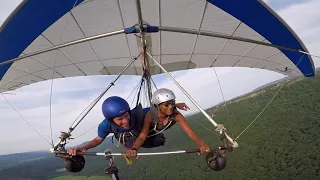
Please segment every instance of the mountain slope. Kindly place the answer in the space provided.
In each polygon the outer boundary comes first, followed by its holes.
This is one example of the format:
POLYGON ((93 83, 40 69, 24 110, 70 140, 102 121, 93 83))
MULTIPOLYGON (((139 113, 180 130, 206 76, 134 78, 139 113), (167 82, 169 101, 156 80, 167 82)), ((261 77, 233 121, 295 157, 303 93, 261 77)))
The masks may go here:
MULTIPOLYGON (((237 137, 255 118, 256 120, 237 140, 240 148, 235 149, 228 157, 227 166, 225 170, 218 172, 213 171, 206 166, 203 155, 199 156, 195 154, 184 154, 152 156, 145 156, 133 161, 133 165, 127 165, 122 157, 115 157, 115 161, 119 168, 121 178, 135 180, 151 179, 155 180, 162 179, 238 179, 320 179, 320 140, 319 136, 320 126, 320 77, 318 73, 316 78, 300 78, 292 80, 286 83, 278 94, 261 115, 258 116, 267 105, 283 83, 276 84, 234 101, 227 105, 229 115, 224 106, 215 107, 215 120, 219 123, 223 123, 228 130, 228 134, 237 137)), ((68 178, 73 175, 72 179, 88 177, 93 178, 105 178, 104 169, 108 164, 102 156, 96 157, 86 157, 86 165, 83 171, 75 174, 64 171, 63 162, 59 158, 51 157, 26 163, 0 171, 0 178, 11 179, 47 179, 59 177, 68 178)), ((179 150, 189 148, 196 148, 196 146, 182 130, 178 124, 164 133, 167 137, 165 146, 152 149, 141 149, 140 152, 149 152, 179 150)), ((203 139, 212 146, 220 145, 218 134, 214 132, 212 124, 206 120, 202 114, 197 114, 187 118, 192 129, 203 139)), ((123 147, 118 148, 110 144, 110 139, 91 151, 103 152, 105 148, 110 148, 114 152, 125 152, 123 147)), ((208 108, 208 113, 214 110, 208 108)))
MULTIPOLYGON (((228 160, 226 169, 220 172, 216 172, 209 169, 206 165, 204 160, 204 156, 190 155, 176 155, 145 157, 140 158, 133 166, 121 166, 121 173, 129 179, 200 179, 239 179, 318 179, 320 175, 320 140, 319 136, 320 126, 320 88, 319 73, 316 78, 312 78, 294 79, 284 85, 282 89, 262 114, 257 119, 237 140, 240 146, 228 156, 228 160)), ((228 104, 229 117, 226 113, 225 107, 220 107, 216 109, 216 122, 225 124, 228 129, 228 132, 235 137, 241 133, 259 114, 267 105, 283 83, 280 83, 262 90, 257 95, 228 104)), ((157 150, 175 150, 195 147, 195 145, 181 130, 178 125, 166 132, 167 144, 165 148, 160 148, 157 150)), ((196 121, 208 128, 213 129, 211 124, 205 119, 203 115, 195 115, 188 118, 192 128, 208 143, 213 146, 220 144, 217 133, 213 133, 194 122, 196 121)))

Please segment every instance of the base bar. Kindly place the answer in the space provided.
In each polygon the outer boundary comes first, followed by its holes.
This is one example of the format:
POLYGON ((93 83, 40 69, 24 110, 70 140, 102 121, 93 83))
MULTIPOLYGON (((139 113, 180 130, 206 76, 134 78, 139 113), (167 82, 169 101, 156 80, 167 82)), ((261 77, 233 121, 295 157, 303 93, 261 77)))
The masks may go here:
MULTIPOLYGON (((182 150, 163 152, 145 153, 137 153, 137 156, 144 156, 161 155, 176 154, 193 153, 199 153, 200 151, 200 149, 185 149, 187 150, 182 150)), ((104 156, 107 155, 103 152, 77 152, 77 155, 88 156, 104 156)), ((223 150, 232 149, 231 147, 222 147, 218 146, 220 147, 213 147, 211 148, 211 152, 214 152, 219 150, 223 150)), ((67 152, 63 151, 59 152, 60 151, 55 151, 54 154, 59 155, 69 155, 67 152)), ((111 153, 108 155, 115 156, 122 156, 125 154, 123 153, 111 153)))

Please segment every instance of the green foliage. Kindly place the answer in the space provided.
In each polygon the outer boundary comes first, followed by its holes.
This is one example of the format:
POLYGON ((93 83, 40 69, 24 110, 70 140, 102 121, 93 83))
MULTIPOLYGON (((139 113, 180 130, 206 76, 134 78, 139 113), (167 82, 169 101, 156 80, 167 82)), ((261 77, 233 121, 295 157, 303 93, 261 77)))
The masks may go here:
POLYGON ((105 176, 95 176, 91 177, 85 176, 59 176, 61 177, 57 177, 51 180, 108 180, 111 179, 109 180, 113 179, 111 177, 109 178, 105 176))
MULTIPOLYGON (((257 119, 237 140, 240 146, 230 153, 227 159, 227 166, 225 170, 218 172, 213 171, 207 167, 203 155, 190 154, 146 157, 142 157, 134 162, 131 166, 120 164, 121 174, 128 179, 191 179, 240 179, 317 179, 320 175, 320 141, 318 133, 320 130, 320 82, 319 77, 311 78, 296 79, 286 83, 278 94, 262 114, 257 119)), ((261 90, 238 101, 229 102, 227 105, 227 111, 225 106, 215 107, 206 111, 210 113, 215 110, 215 120, 219 123, 223 123, 228 130, 228 134, 235 138, 239 134, 251 123, 264 108, 282 85, 282 83, 261 90)), ((178 125, 166 132, 167 142, 166 147, 154 149, 151 151, 161 151, 176 150, 188 148, 195 148, 196 146, 184 133, 179 126, 178 125)), ((220 145, 218 134, 210 131, 205 128, 209 128, 213 131, 212 125, 205 119, 203 115, 198 114, 187 118, 189 123, 196 133, 212 146, 220 145), (199 125, 200 122, 203 126, 199 125)))
MULTIPOLYGON (((188 180, 201 179, 205 180, 214 179, 226 180, 233 179, 267 180, 272 179, 318 179, 320 175, 320 139, 318 133, 320 129, 320 80, 319 75, 315 78, 301 78, 292 80, 286 83, 278 94, 265 110, 257 119, 237 140, 240 146, 227 156, 227 168, 217 173, 206 166, 205 155, 189 154, 150 156, 145 156, 133 161, 133 165, 127 165, 123 157, 114 157, 119 170, 120 179, 140 180, 181 179, 188 180)), ((51 179, 111 179, 103 173, 107 163, 102 156, 92 157, 86 156, 86 167, 79 173, 71 173, 63 171, 63 161, 53 157, 33 162, 26 167, 21 165, 0 171, 0 177, 7 177, 4 179, 51 179)), ((282 82, 268 87, 242 98, 228 103, 227 108, 223 105, 206 110, 209 113, 215 112, 215 120, 219 123, 224 124, 227 129, 228 134, 235 138, 253 121, 266 106, 281 86, 282 82)), ((167 151, 197 148, 196 144, 181 130, 181 126, 177 125, 165 132, 166 140, 166 146, 149 149, 141 149, 140 152, 150 152, 167 151)), ((218 134, 214 129, 211 123, 200 113, 187 118, 193 130, 205 141, 212 146, 221 145, 218 134)), ((126 152, 123 147, 118 148, 111 144, 109 138, 104 144, 90 151, 102 152, 107 148, 111 148, 113 152, 126 152)))

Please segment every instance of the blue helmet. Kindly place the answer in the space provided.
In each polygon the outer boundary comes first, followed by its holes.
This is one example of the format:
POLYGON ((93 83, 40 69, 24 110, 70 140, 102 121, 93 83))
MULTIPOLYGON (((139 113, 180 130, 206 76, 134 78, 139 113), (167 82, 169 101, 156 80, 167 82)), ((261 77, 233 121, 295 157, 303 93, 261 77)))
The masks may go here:
POLYGON ((102 107, 102 112, 104 116, 107 120, 111 120, 112 118, 121 116, 123 115, 130 110, 129 103, 128 105, 127 101, 120 97, 116 96, 113 96, 108 98, 103 102, 102 107))

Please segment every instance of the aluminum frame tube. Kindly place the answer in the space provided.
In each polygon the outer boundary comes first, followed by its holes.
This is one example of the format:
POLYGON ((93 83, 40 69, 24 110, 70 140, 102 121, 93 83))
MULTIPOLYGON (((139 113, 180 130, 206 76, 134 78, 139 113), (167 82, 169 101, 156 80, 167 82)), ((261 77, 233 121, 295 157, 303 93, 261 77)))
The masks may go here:
POLYGON ((299 49, 295 49, 282 46, 268 43, 245 38, 240 37, 236 37, 228 35, 210 32, 192 29, 182 28, 176 27, 172 27, 160 26, 159 29, 160 31, 175 32, 190 34, 200 35, 214 37, 226 39, 236 40, 239 41, 252 43, 262 45, 276 48, 290 51, 297 52, 305 54, 312 56, 310 53, 303 51, 299 49))
POLYGON ((119 175, 118 177, 118 173, 114 173, 110 176, 112 176, 112 180, 120 180, 119 175))
MULTIPOLYGON (((145 67, 147 70, 149 74, 150 72, 150 66, 148 58, 146 55, 146 51, 147 46, 145 37, 145 33, 143 25, 143 20, 141 6, 140 0, 136 0, 136 5, 138 18, 139 26, 139 30, 141 37, 141 39, 143 47, 143 52, 144 56, 143 57, 145 67)), ((151 101, 152 95, 151 88, 150 75, 151 77, 150 73, 148 77, 146 77, 146 82, 148 89, 147 94, 148 92, 149 101, 151 107, 151 101)))
POLYGON ((114 84, 120 77, 129 67, 141 54, 141 52, 137 57, 131 60, 119 74, 109 85, 100 95, 97 99, 96 98, 93 105, 92 103, 92 105, 83 116, 82 118, 81 118, 75 123, 70 127, 73 129, 75 129, 77 126, 85 117, 97 103, 103 96, 114 84))
MULTIPOLYGON (((218 124, 200 107, 197 103, 186 91, 166 70, 149 52, 147 52, 148 56, 163 70, 166 74, 180 89, 189 99, 201 112, 214 126, 215 127, 217 127, 218 124)), ((234 147, 238 147, 238 143, 231 138, 227 133, 223 132, 226 137, 231 144, 232 142, 232 146, 234 147)), ((219 132, 221 135, 222 130, 220 129, 218 130, 221 132, 219 132)))
POLYGON ((142 23, 138 25, 142 26, 143 20, 142 16, 141 5, 140 0, 136 0, 136 4, 137 12, 139 23, 142 23))
POLYGON ((177 81, 173 78, 159 62, 148 52, 147 51, 148 56, 162 69, 160 70, 163 70, 166 74, 180 89, 198 109, 203 113, 206 117, 214 126, 215 128, 218 124, 203 110, 197 103, 187 92, 177 81))
MULTIPOLYGON (((184 150, 178 150, 178 151, 162 152, 146 153, 137 153, 138 156, 145 156, 160 155, 175 154, 188 153, 184 150)), ((77 152, 77 155, 94 156, 105 156, 105 153, 101 152, 77 152)), ((121 156, 124 154, 122 153, 112 153, 109 155, 114 156, 121 156)))
POLYGON ((16 61, 22 60, 22 59, 37 55, 54 50, 65 47, 73 45, 84 42, 88 41, 102 38, 107 37, 124 33, 124 30, 118 30, 116 31, 110 32, 85 38, 77 40, 76 40, 59 45, 49 48, 42 50, 37 51, 26 55, 22 56, 9 60, 2 62, 0 62, 0 66, 10 63, 12 63, 16 61))
MULTIPOLYGON (((82 117, 73 123, 69 130, 68 134, 72 134, 71 133, 80 123, 93 108, 97 103, 103 96, 114 84, 120 77, 129 67, 134 61, 140 57, 142 53, 140 53, 137 57, 131 60, 119 74, 109 85, 98 97, 99 98, 96 98, 91 106, 82 117)), ((54 146, 53 148, 54 150, 61 144, 62 140, 60 139, 54 146)))

